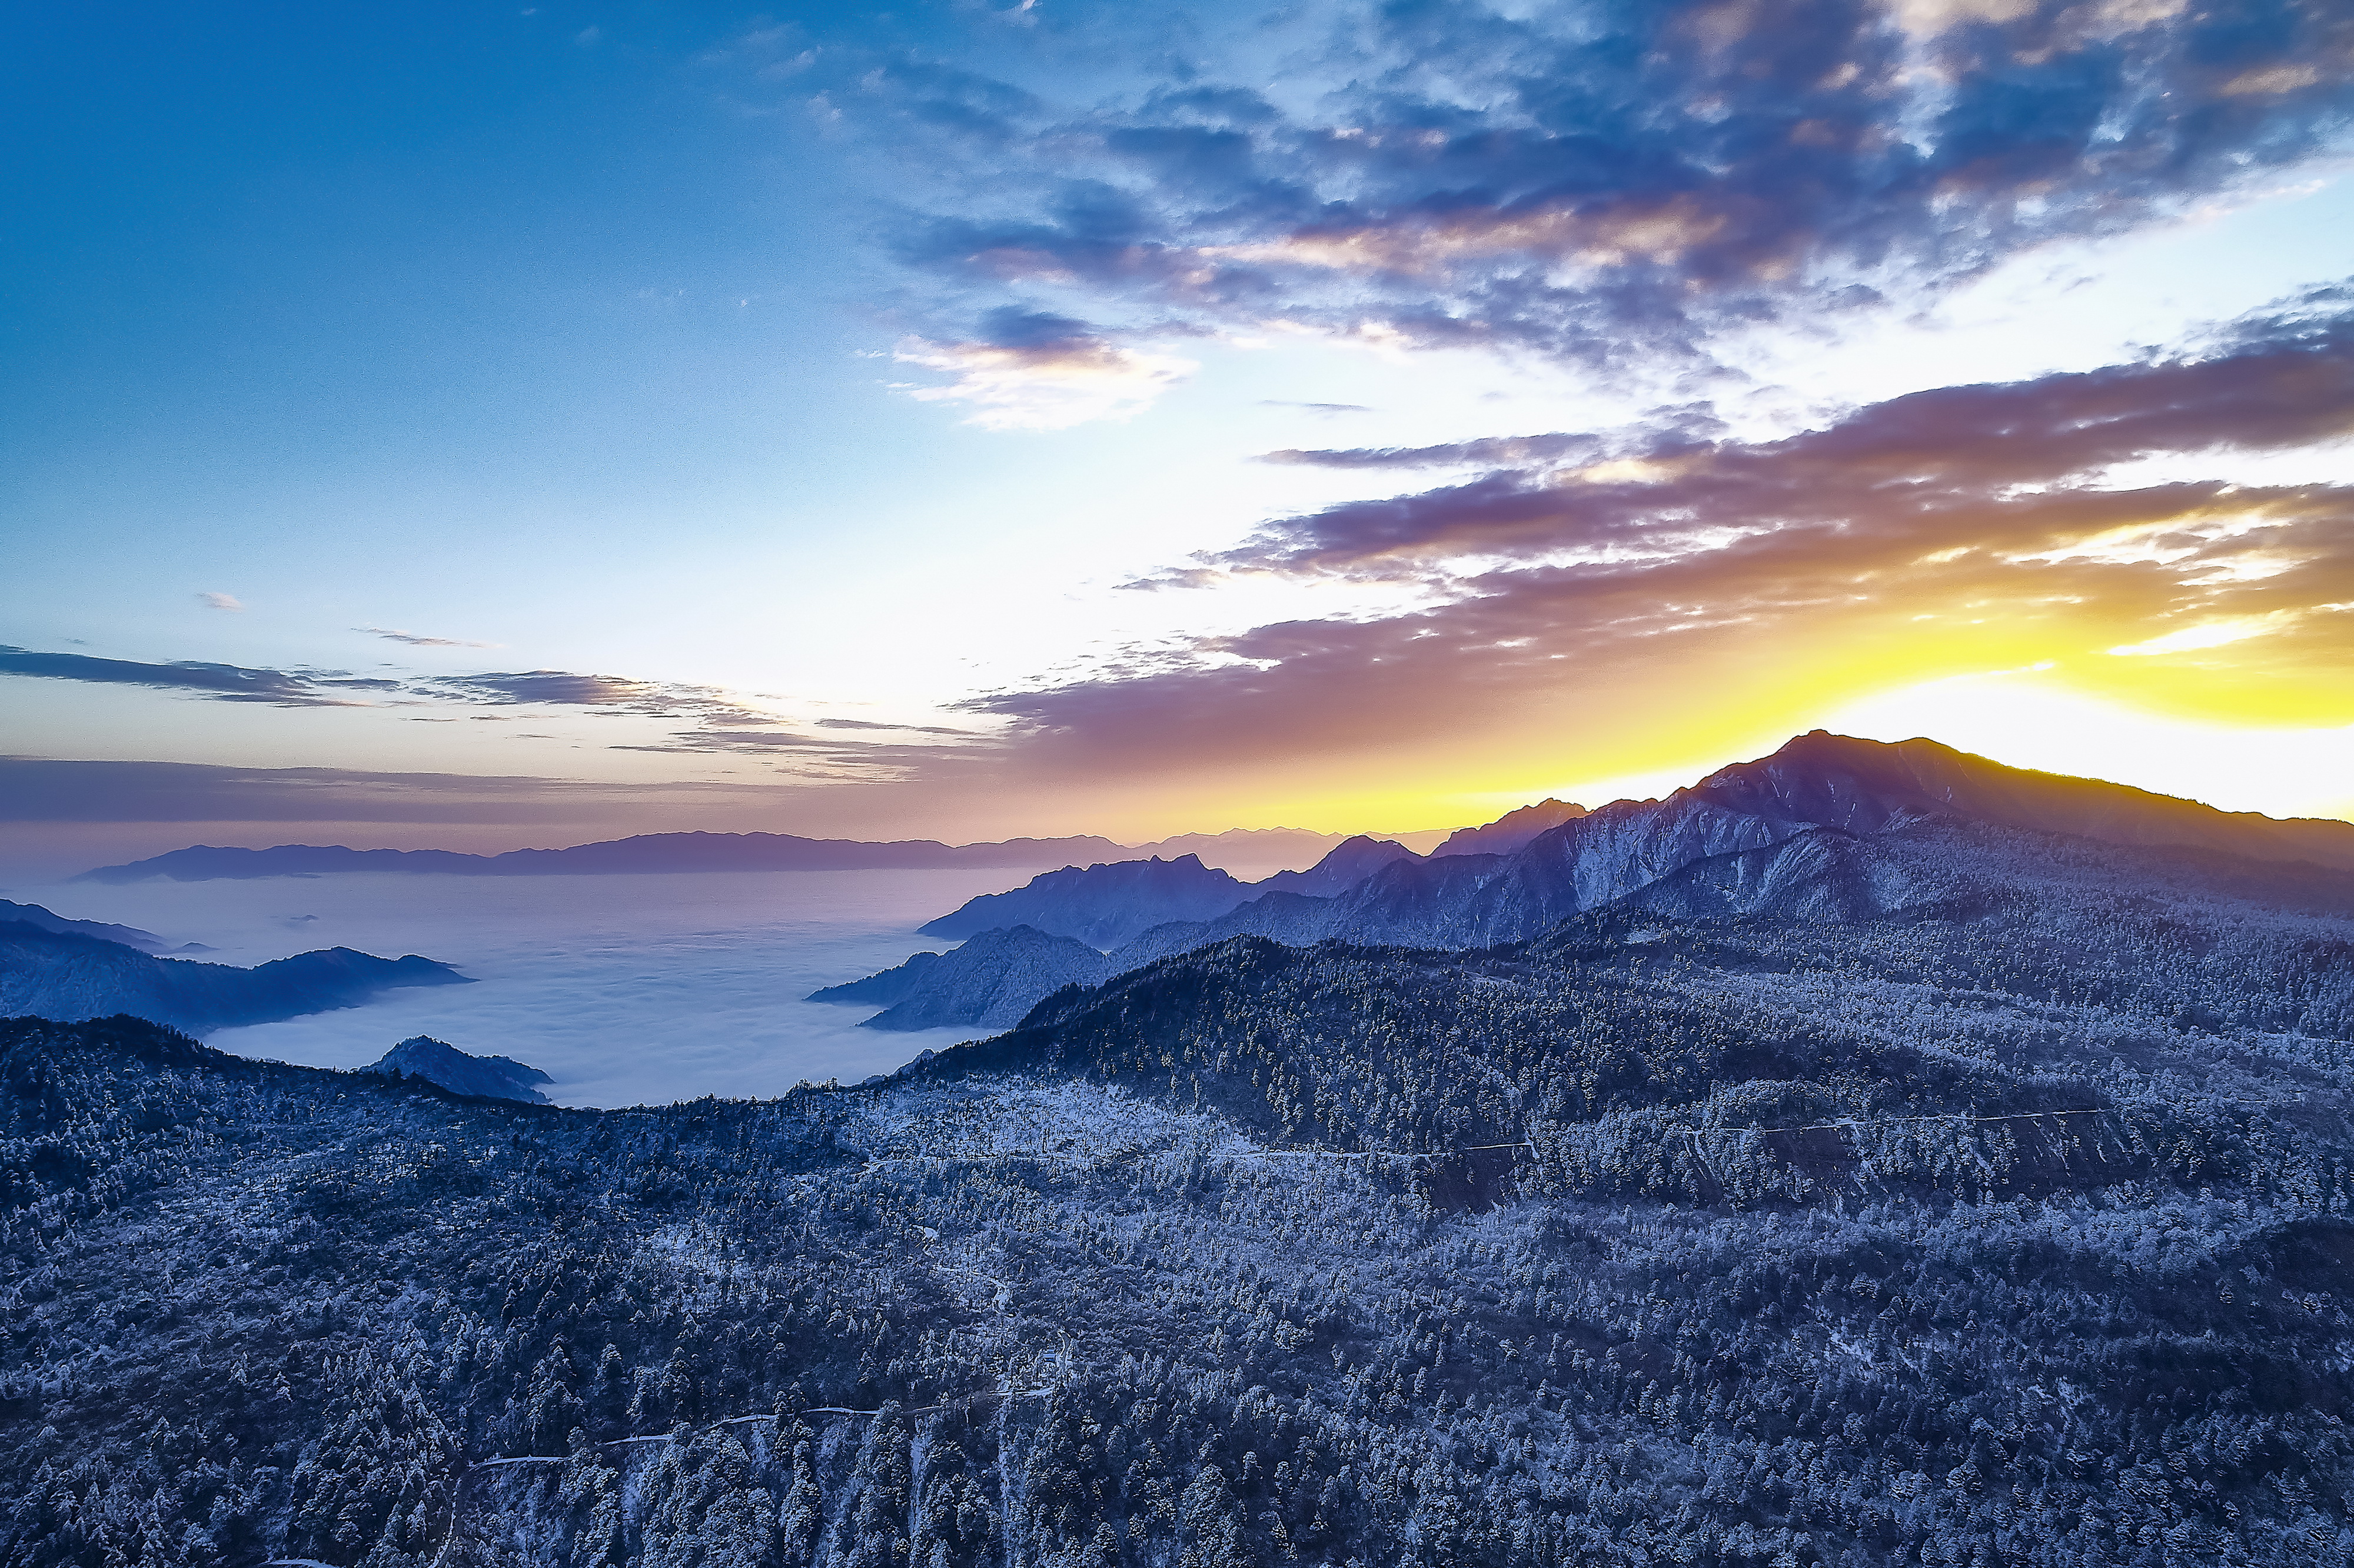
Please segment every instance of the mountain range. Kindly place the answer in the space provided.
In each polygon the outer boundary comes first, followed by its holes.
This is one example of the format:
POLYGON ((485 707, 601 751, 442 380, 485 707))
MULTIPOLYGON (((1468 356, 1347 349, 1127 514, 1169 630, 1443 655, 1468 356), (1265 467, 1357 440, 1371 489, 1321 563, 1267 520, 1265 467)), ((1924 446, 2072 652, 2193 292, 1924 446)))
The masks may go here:
MULTIPOLYGON (((200 1034, 220 1028, 256 1024, 356 1005, 388 989, 467 983, 468 978, 444 964, 413 955, 392 960, 342 948, 309 952, 245 969, 182 959, 154 957, 120 941, 14 918, 0 921, 0 1015, 32 1015, 69 1022, 126 1013, 200 1034)), ((58 921, 68 927, 96 923, 58 921)))
MULTIPOLYGON (((927 935, 974 937, 1014 922, 1109 951, 1110 973, 1244 934, 1299 946, 1331 938, 1458 949, 1528 939, 1569 916, 1642 895, 1663 906, 1681 896, 1724 916, 1787 907, 1792 864, 1835 859, 1857 873, 1850 885, 1808 885, 1803 895, 1827 907, 1874 908, 1898 832, 1926 823, 1970 824, 2210 858, 2221 882, 2301 907, 2334 908, 2354 858, 2354 824, 2236 814, 2122 786, 2016 769, 1924 739, 1890 745, 1816 732, 1794 739, 1769 758, 1724 768, 1659 800, 1621 800, 1590 812, 1553 801, 1491 825, 1535 830, 1507 853, 1468 850, 1487 830, 1455 835, 1458 853, 1422 856, 1373 841, 1350 841, 1312 871, 1248 885, 1193 863, 1135 862, 1063 869, 1008 894, 984 895, 922 928, 927 935), (1771 853, 1803 838, 1808 842, 1786 863, 1771 853)), ((1026 982, 1035 1001, 1062 983, 1093 984, 1097 967, 1067 949, 1053 963, 1029 956, 1021 975, 990 976, 992 948, 936 972, 956 977, 960 996, 991 995, 992 1020, 1006 1017, 1026 982)), ((917 976, 895 1001, 900 1015, 977 1024, 917 976)))
POLYGON ((281 845, 264 849, 193 846, 128 863, 95 868, 74 879, 121 885, 158 878, 181 882, 354 874, 521 875, 1052 866, 1057 863, 1114 855, 1206 854, 1246 864, 1312 857, 1341 842, 1343 835, 1274 828, 1184 835, 1155 845, 1124 846, 1097 836, 1013 840, 954 846, 930 840, 878 842, 805 838, 789 834, 689 832, 650 834, 551 850, 527 849, 490 855, 440 850, 361 850, 340 845, 281 845))
MULTIPOLYGON (((1414 1568, 2254 1568, 2354 1560, 2354 827, 2240 818, 2109 786, 2023 774, 1941 748, 1808 737, 1670 796, 1564 819, 1509 853, 1387 857, 1338 894, 1252 887, 1223 916, 1288 933, 1150 926, 1116 951, 1017 923, 848 987, 865 1004, 1006 1014, 1042 967, 1094 964, 1002 1032, 855 1086, 601 1112, 475 1097, 416 1074, 337 1073, 234 1058, 141 1020, 0 1020, 0 1563, 574 1568, 576 1564, 1160 1568, 1352 1563, 1414 1568)), ((1119 917, 1091 889, 1233 895, 1166 860, 1054 884, 1075 919, 1119 917)), ((406 1060, 447 1070, 456 1052, 412 1040, 406 1060)))

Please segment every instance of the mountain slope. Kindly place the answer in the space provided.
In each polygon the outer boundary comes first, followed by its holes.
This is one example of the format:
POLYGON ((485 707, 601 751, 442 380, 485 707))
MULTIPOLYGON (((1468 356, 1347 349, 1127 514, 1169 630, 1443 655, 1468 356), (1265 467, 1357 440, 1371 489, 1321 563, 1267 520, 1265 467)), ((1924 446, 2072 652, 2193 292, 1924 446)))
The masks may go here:
POLYGON ((1098 950, 1075 938, 1049 935, 1026 926, 981 932, 946 954, 918 953, 899 966, 857 981, 814 991, 808 1001, 881 1005, 885 1010, 861 1026, 886 1030, 915 1030, 960 1024, 1002 1030, 1019 1022, 1038 999, 1071 984, 1094 985, 1114 973, 1113 962, 1098 950))
MULTIPOLYGON (((1511 950, 1446 954, 1233 940, 1061 1000, 1034 1025, 860 1089, 599 1113, 463 1099, 408 1082, 238 1060, 138 1022, 0 1024, 0 1289, 13 1304, 0 1398, 0 1561, 500 1564, 899 1563, 960 1568, 1086 1561, 1093 1568, 1273 1563, 1899 1565, 2334 1563, 2354 1546, 2354 1328, 2344 1310, 2354 1242, 2353 1039, 2312 946, 2346 924, 2179 895, 2120 904, 2089 857, 2050 898, 1841 924, 1599 911, 1511 950)), ((1871 839, 1822 831, 1721 882, 1752 888, 1849 878, 1854 855, 1935 858, 1946 823, 1871 839)))
POLYGON ((1084 912, 1092 930, 1126 938, 1113 951, 1115 972, 1234 936, 1258 936, 1299 946, 1326 939, 1465 949, 1531 939, 1562 920, 1656 889, 1654 906, 1687 915, 1744 913, 1814 919, 1860 919, 1889 912, 1899 884, 1918 902, 1941 877, 2034 875, 2037 867, 1927 865, 1910 851, 1894 862, 1857 846, 1929 822, 1995 830, 1997 837, 1949 842, 1946 853, 1969 857, 2009 853, 1995 846, 2002 830, 2042 833, 2062 862, 2101 844, 2148 878, 2194 874, 2239 895, 2296 908, 2337 908, 2344 863, 2354 865, 2354 824, 2250 818, 2122 787, 2016 770, 1924 740, 1891 745, 1814 733, 1796 738, 1768 758, 1724 769, 1661 800, 1623 801, 1563 819, 1510 854, 1333 852, 1331 876, 1294 875, 1291 891, 1261 894, 1204 916, 1168 917, 1164 902, 1129 891, 1134 873, 1102 867, 1084 912), (1828 884, 1806 870, 1818 861, 1844 867, 1856 886, 1828 884), (1889 888, 1866 885, 1874 875, 1895 879, 1889 888), (1370 864, 1370 873, 1351 884, 1347 872, 1370 864), (1787 860, 1773 852, 1804 843, 1787 860))
POLYGON ((554 1082, 546 1073, 502 1055, 476 1056, 429 1036, 420 1035, 403 1041, 363 1071, 381 1075, 421 1077, 456 1094, 542 1105, 552 1103, 537 1086, 554 1082))
POLYGON ((161 953, 167 946, 164 939, 142 929, 106 923, 61 917, 43 906, 0 900, 0 923, 19 922, 48 931, 79 935, 115 943, 151 953, 161 953))
POLYGON ((923 935, 960 938, 981 931, 1027 926, 1043 932, 1072 938, 1100 949, 1117 947, 1152 927, 1172 920, 1204 919, 1233 908, 1249 896, 1249 885, 1189 854, 1172 860, 1154 859, 1067 867, 1038 876, 1022 887, 1003 894, 981 895, 918 928, 923 935))
POLYGON ((1359 834, 1341 842, 1308 870, 1276 873, 1251 885, 1263 893, 1280 892, 1313 896, 1331 896, 1345 891, 1373 873, 1396 861, 1421 859, 1404 844, 1359 834))
POLYGON ((1433 857, 1479 853, 1508 854, 1521 848, 1535 837, 1564 821, 1587 814, 1585 808, 1575 803, 1549 799, 1511 811, 1486 825, 1456 831, 1432 852, 1433 857))
POLYGON ((2276 820, 2251 812, 2233 812, 2119 784, 2015 768, 1922 737, 1891 745, 1816 731, 1795 738, 1769 758, 1722 769, 1669 800, 1688 797, 1766 820, 1834 826, 1862 833, 1881 832, 1908 816, 1932 813, 2129 845, 2174 845, 2207 849, 2260 860, 2302 861, 2354 871, 2354 823, 2317 819, 2276 820))
POLYGON ((247 969, 181 959, 154 958, 117 943, 10 922, 0 924, 0 1015, 27 1014, 70 1021, 125 1014, 202 1033, 215 1029, 270 1022, 356 1005, 385 990, 414 986, 468 983, 467 978, 442 964, 413 955, 391 960, 340 948, 307 953, 247 969))

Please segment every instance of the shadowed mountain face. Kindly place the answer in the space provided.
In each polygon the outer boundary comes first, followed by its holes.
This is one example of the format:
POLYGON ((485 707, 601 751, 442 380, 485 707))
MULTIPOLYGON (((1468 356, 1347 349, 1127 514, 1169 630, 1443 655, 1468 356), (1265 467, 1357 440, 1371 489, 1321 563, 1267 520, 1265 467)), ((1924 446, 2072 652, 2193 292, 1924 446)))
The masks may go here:
MULTIPOLYGON (((1668 1101, 1682 1105, 1679 1124, 1813 1124, 1832 1117, 1934 1115, 1955 1094, 1992 1114, 2110 1103, 2107 1071, 2146 1074, 2156 1096, 2173 1072, 2199 1072, 2202 1096, 2248 1094, 2284 1105, 2344 1072, 2354 1040, 2354 880, 2334 872, 1945 820, 1916 822, 1872 838, 1813 828, 1775 847, 1712 857, 1527 941, 1459 953, 1327 941, 1307 948, 1242 936, 1132 969, 1098 988, 1051 996, 1010 1034, 941 1053, 905 1070, 911 1079, 1050 1067, 1181 1099, 1197 1094, 1263 1138, 1337 1149, 1481 1147, 1533 1136, 1538 1162, 1555 1159, 1540 1127, 1668 1101), (1980 1006, 1992 1010, 1978 1046, 1937 1045, 1907 1021, 1980 1006), (1884 1030, 1871 1060, 1822 1054, 1819 1040, 1884 1030)), ((1701 1143, 1638 1161, 1631 1190, 1707 1203, 1712 1156, 1701 1143)), ((2056 1126, 2009 1129, 2026 1142, 2007 1159, 2066 1160, 2076 1145, 2056 1126)))
POLYGON ((364 1071, 383 1075, 419 1077, 459 1095, 543 1105, 552 1103, 537 1086, 554 1082, 546 1073, 502 1055, 474 1056, 430 1036, 419 1035, 400 1043, 364 1071))
POLYGON ((1189 854, 1172 860, 1154 859, 1071 867, 1038 876, 1021 888, 1003 894, 981 895, 918 928, 927 936, 957 938, 1020 926, 1075 938, 1099 949, 1115 948, 1152 926, 1174 919, 1200 919, 1225 912, 1250 896, 1249 885, 1189 854))
POLYGON ((10 922, 23 923, 47 931, 84 936, 119 944, 150 953, 160 953, 170 946, 162 938, 145 930, 122 926, 59 916, 43 906, 0 900, 0 923, 10 922))
POLYGON ((925 935, 955 938, 1021 925, 1080 940, 1100 949, 1119 948, 1158 926, 1210 920, 1252 899, 1269 895, 1328 897, 1345 892, 1379 869, 1401 862, 1417 862, 1422 858, 1402 844, 1359 834, 1338 844, 1309 870, 1279 872, 1254 884, 1244 883, 1192 855, 1072 867, 1040 875, 1023 887, 1004 894, 981 895, 919 928, 925 935))
POLYGON ((265 1022, 357 1005, 385 990, 412 986, 467 983, 467 978, 446 966, 415 955, 391 960, 341 948, 307 953, 247 969, 148 956, 118 943, 11 922, 0 924, 0 1014, 30 1014, 66 1021, 127 1014, 200 1033, 221 1028, 265 1022))
POLYGON ((887 1030, 916 1030, 966 1023, 990 1029, 1006 1029, 1019 1022, 1037 999, 1072 984, 1095 985, 1116 972, 1113 960, 1081 941, 1019 925, 1010 929, 983 931, 947 954, 919 953, 901 965, 861 980, 812 992, 808 1001, 884 1006, 885 1010, 861 1026, 887 1030))
MULTIPOLYGON (((2354 867, 2354 823, 2288 821, 2230 813, 2123 787, 2013 769, 1924 740, 1893 746, 1816 733, 1797 738, 1767 759, 1727 768, 1660 801, 1617 801, 1545 832, 1511 856, 1459 855, 1389 865, 1334 900, 1318 921, 1304 921, 1297 910, 1266 911, 1265 934, 1289 940, 1308 936, 1459 948, 1526 939, 1567 916, 1611 904, 1702 860, 1771 848, 1822 826, 1869 838, 1929 819, 2015 828, 2194 855, 2211 852, 2255 862, 2305 863, 2279 874, 2298 886, 2310 880, 2312 867, 2354 867)), ((1258 914, 1247 905, 1225 916, 1204 939, 1259 929, 1258 914)))

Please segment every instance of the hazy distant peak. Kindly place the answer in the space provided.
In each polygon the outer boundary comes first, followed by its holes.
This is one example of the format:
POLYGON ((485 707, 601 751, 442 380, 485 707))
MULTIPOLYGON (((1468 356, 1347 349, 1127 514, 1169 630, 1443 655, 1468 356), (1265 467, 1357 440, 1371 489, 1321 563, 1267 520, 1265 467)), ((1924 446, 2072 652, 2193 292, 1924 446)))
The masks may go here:
POLYGON ((1431 853, 1433 857, 1466 854, 1509 853, 1562 823, 1588 814, 1587 809, 1577 803, 1551 799, 1519 808, 1485 825, 1458 830, 1431 853))
POLYGON ((1413 850, 1394 842, 1361 834, 1344 840, 1311 868, 1303 872, 1282 871, 1254 885, 1258 890, 1288 892, 1320 897, 1334 895, 1348 890, 1383 868, 1402 860, 1420 860, 1413 850))

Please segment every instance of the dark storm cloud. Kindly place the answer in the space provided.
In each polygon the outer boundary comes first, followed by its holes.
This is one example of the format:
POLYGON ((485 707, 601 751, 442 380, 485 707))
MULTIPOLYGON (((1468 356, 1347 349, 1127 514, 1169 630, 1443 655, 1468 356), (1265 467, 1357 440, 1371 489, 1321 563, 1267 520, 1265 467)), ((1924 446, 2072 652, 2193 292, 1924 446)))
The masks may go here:
POLYGON ((1093 300, 1090 311, 1132 333, 1256 325, 1271 318, 1431 344, 1492 344, 1600 360, 1690 349, 1725 325, 1858 303, 1969 275, 2032 243, 2126 228, 2314 154, 2343 132, 2354 97, 2354 11, 2316 0, 2262 0, 2202 9, 2155 1, 1747 0, 1538 5, 1506 16, 1468 0, 1411 0, 1365 11, 1320 58, 1287 62, 1283 108, 1197 64, 1184 87, 1140 93, 1125 108, 1065 108, 964 75, 910 66, 875 71, 860 84, 867 109, 898 113, 903 132, 952 130, 959 190, 905 234, 903 257, 1000 312, 974 338, 1008 326, 1007 296, 1093 300))

